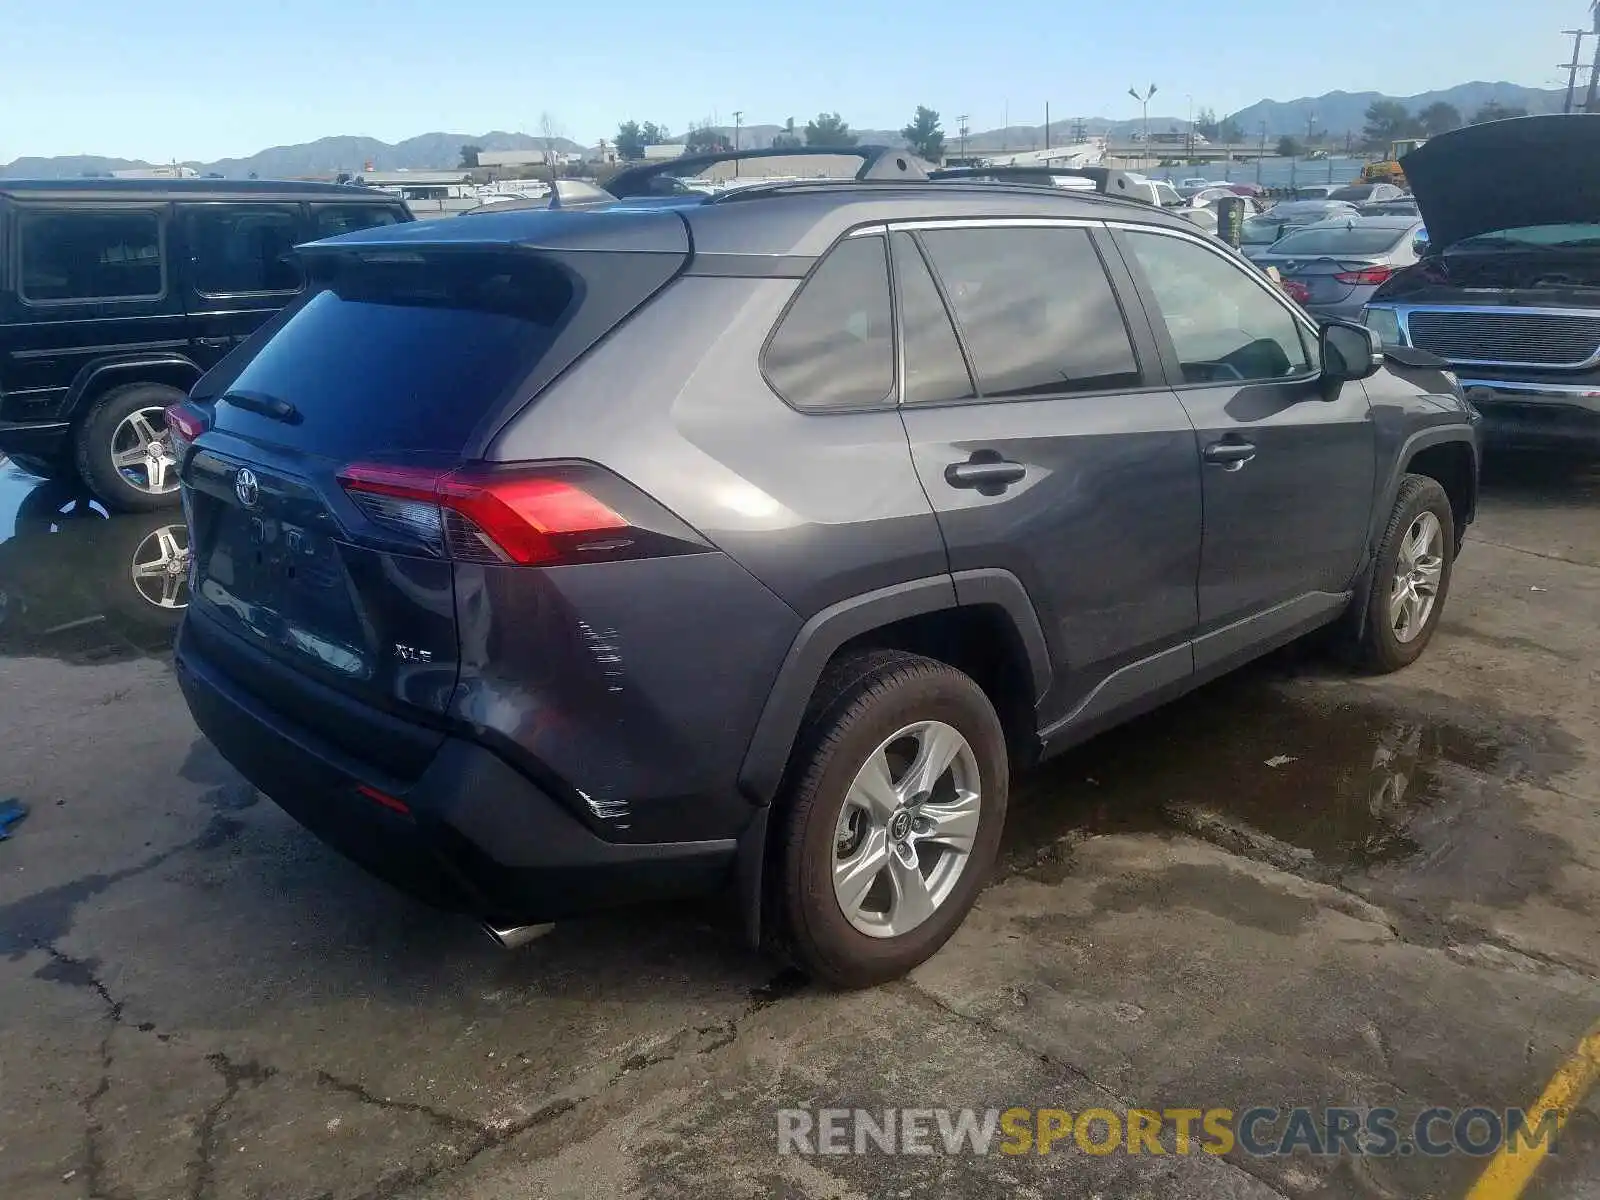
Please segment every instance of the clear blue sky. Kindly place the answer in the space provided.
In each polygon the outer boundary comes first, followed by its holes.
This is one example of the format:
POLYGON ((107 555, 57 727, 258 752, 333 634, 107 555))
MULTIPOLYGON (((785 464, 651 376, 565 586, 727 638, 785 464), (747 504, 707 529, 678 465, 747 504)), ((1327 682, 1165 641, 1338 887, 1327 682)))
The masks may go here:
POLYGON ((1310 6, 1289 0, 930 1, 920 5, 874 0, 810 0, 806 3, 634 0, 554 5, 520 0, 12 0, 0 28, 0 162, 32 154, 92 153, 157 160, 231 157, 331 134, 365 134, 391 141, 433 130, 476 134, 499 128, 537 133, 543 111, 576 141, 610 137, 623 118, 653 119, 680 131, 693 122, 743 109, 747 125, 836 109, 856 128, 899 128, 919 102, 941 110, 948 131, 965 111, 974 130, 1042 121, 1047 99, 1054 118, 1138 115, 1127 87, 1158 83, 1152 114, 1184 116, 1188 101, 1226 113, 1264 98, 1287 100, 1339 88, 1409 94, 1475 79, 1553 86, 1571 43, 1558 32, 1586 19, 1586 0, 1344 0, 1310 6), (1222 29, 1218 9, 1237 19, 1237 33, 1222 29))

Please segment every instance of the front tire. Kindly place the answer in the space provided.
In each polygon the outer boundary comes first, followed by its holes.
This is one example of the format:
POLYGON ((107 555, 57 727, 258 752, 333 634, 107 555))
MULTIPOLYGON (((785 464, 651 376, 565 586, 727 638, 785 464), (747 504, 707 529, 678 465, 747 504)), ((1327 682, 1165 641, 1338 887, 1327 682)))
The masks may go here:
POLYGON ((1349 648, 1358 666, 1375 673, 1391 673, 1412 664, 1422 654, 1439 624, 1452 575, 1455 542, 1454 519, 1450 501, 1442 486, 1432 478, 1408 473, 1402 480, 1391 516, 1377 551, 1361 635, 1349 648))
POLYGON ((130 384, 108 391, 95 400, 79 426, 74 444, 77 469, 90 489, 110 510, 124 512, 145 512, 178 504, 177 464, 165 426, 164 409, 184 399, 184 394, 176 389, 159 384, 130 384))
POLYGON ((843 989, 872 986, 900 977, 933 955, 960 925, 991 873, 1004 823, 1009 772, 1003 728, 988 698, 969 676, 944 663, 897 651, 875 651, 846 658, 832 665, 818 687, 791 773, 777 862, 780 914, 792 956, 812 976, 843 989))

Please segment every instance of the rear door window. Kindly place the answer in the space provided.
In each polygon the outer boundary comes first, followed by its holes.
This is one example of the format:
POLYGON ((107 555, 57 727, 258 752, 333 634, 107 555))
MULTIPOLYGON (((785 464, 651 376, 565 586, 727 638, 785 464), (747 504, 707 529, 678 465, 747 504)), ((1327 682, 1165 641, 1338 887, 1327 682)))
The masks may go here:
POLYGON ((311 207, 312 227, 311 239, 318 240, 374 227, 391 225, 399 222, 400 216, 394 209, 372 204, 323 205, 318 204, 311 207))
POLYGON ((972 398, 976 394, 948 312, 912 235, 899 231, 892 236, 901 331, 904 344, 905 402, 911 404, 952 402, 972 398))
POLYGON ((40 303, 110 300, 157 299, 166 291, 161 218, 155 211, 62 211, 22 212, 19 223, 20 293, 25 302, 40 303))
POLYGON ((192 207, 187 214, 187 230, 195 290, 206 296, 297 292, 303 285, 303 275, 294 254, 294 246, 303 239, 298 205, 210 205, 192 207))
POLYGON ((993 227, 927 230, 921 237, 949 300, 973 364, 980 394, 987 398, 1027 398, 1132 388, 1143 382, 1136 355, 1115 294, 1087 230, 1074 227, 993 227))
POLYGON ((851 237, 832 251, 804 284, 777 327, 765 351, 763 363, 769 384, 790 404, 800 409, 819 410, 892 405, 894 398, 894 349, 886 241, 882 236, 851 237))

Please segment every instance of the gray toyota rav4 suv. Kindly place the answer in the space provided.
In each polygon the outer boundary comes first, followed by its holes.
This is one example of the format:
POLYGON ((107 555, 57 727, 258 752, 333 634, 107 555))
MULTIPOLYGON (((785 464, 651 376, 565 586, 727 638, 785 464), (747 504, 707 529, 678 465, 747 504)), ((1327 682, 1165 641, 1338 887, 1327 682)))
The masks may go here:
POLYGON ((1389 361, 1364 327, 1314 323, 1243 259, 1180 218, 1110 196, 927 171, 903 154, 863 150, 856 180, 771 182, 718 193, 671 185, 658 164, 621 175, 606 203, 388 226, 303 246, 308 293, 215 368, 171 414, 194 553, 192 600, 177 642, 177 675, 200 728, 247 777, 310 828, 371 870, 438 904, 477 915, 507 943, 526 925, 613 906, 727 889, 755 935, 829 982, 854 987, 897 977, 938 950, 972 906, 997 854, 1011 772, 1323 625, 1376 671, 1405 667, 1433 636, 1477 493, 1477 433, 1453 379, 1424 354, 1389 361))

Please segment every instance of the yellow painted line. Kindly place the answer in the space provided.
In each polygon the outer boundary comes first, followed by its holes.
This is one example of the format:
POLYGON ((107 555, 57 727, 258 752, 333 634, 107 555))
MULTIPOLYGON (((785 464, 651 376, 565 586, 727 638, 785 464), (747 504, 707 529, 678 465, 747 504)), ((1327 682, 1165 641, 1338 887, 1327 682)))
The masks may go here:
POLYGON ((1465 1200, 1514 1200, 1522 1195, 1568 1119, 1600 1077, 1600 1025, 1596 1025, 1579 1043, 1573 1054, 1561 1065, 1527 1115, 1527 1125, 1534 1128, 1549 1113, 1554 1121, 1554 1133, 1533 1146, 1513 1146, 1509 1136, 1468 1194, 1465 1200))

